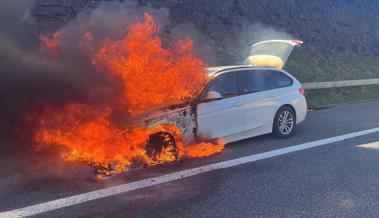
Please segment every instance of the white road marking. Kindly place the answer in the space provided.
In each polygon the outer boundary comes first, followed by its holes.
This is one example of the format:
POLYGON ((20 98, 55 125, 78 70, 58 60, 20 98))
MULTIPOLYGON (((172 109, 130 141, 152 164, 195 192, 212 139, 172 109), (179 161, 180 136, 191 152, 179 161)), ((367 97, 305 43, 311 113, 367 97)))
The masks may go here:
POLYGON ((0 212, 0 218, 7 218, 16 217, 18 218, 31 216, 54 210, 79 204, 86 202, 111 196, 123 193, 157 185, 182 179, 193 176, 220 169, 224 169, 265 159, 294 152, 308 149, 353 138, 379 132, 379 127, 375 128, 338 136, 306 143, 280 149, 253 155, 203 166, 156 177, 133 182, 98 190, 77 195, 51 201, 13 210, 10 211, 0 212))

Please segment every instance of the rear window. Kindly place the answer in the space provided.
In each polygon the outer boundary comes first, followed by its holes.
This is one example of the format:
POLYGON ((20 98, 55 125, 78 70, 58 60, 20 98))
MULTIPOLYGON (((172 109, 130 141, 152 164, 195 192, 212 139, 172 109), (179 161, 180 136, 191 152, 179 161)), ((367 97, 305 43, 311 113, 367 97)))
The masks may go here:
POLYGON ((270 74, 273 81, 276 87, 279 88, 287 87, 292 85, 293 81, 292 79, 283 73, 278 71, 271 71, 270 74))
POLYGON ((251 71, 245 71, 241 72, 241 79, 243 91, 243 93, 249 93, 258 92, 262 91, 269 90, 276 88, 271 78, 269 73, 267 71, 259 70, 253 70, 251 71))

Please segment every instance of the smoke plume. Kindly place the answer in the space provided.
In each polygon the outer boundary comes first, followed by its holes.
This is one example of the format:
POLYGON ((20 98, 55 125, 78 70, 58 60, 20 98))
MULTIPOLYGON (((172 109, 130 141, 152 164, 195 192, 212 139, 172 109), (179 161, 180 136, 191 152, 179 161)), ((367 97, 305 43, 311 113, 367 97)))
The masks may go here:
POLYGON ((237 41, 239 50, 238 56, 240 57, 239 60, 240 63, 244 63, 246 58, 248 55, 250 51, 250 46, 258 42, 267 40, 284 39, 293 39, 293 37, 283 29, 271 27, 271 26, 264 25, 261 23, 256 23, 252 24, 244 23, 241 28, 241 32, 240 37, 237 41))
POLYGON ((92 49, 97 48, 100 42, 107 38, 113 40, 117 40, 126 35, 128 25, 143 20, 144 12, 151 14, 160 27, 159 31, 162 32, 169 21, 168 17, 169 13, 165 8, 155 9, 148 6, 144 7, 138 7, 137 3, 129 2, 121 3, 117 2, 113 3, 107 2, 101 3, 96 9, 79 13, 75 19, 59 29, 59 58, 46 58, 41 54, 40 47, 41 37, 52 38, 54 33, 41 36, 41 32, 31 13, 36 1, 24 0, 5 0, 0 2, 0 22, 1 26, 0 35, 0 79, 1 83, 0 90, 0 137, 9 137, 16 132, 25 134, 32 130, 26 124, 24 114, 47 106, 60 107, 69 102, 79 102, 94 105, 105 104, 115 97, 118 87, 111 83, 106 73, 92 68, 91 61, 80 44, 86 32, 91 32, 93 38, 90 45, 92 49))

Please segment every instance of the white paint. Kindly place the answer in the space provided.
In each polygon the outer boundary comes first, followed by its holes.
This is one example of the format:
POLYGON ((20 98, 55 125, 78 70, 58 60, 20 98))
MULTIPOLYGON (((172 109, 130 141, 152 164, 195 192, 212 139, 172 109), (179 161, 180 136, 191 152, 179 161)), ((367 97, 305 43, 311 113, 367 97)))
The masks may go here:
POLYGON ((369 143, 365 144, 357 145, 357 147, 362 148, 377 150, 379 150, 379 142, 372 142, 374 143, 369 143))
POLYGON ((271 151, 222 162, 207 165, 195 168, 156 177, 133 182, 108 188, 103 189, 51 201, 13 210, 0 213, 0 218, 5 218, 18 217, 18 218, 31 216, 54 210, 79 204, 86 202, 111 196, 123 193, 157 185, 182 179, 220 169, 224 169, 239 165, 250 163, 256 161, 307 149, 341 141, 378 132, 379 132, 379 127, 375 128, 343 135, 302 144, 271 151))
MULTIPOLYGON (((304 122, 307 112, 307 103, 305 97, 298 91, 302 86, 298 80, 286 71, 278 69, 268 68, 255 68, 248 68, 238 69, 239 72, 250 74, 252 70, 265 71, 278 71, 292 78, 293 82, 290 86, 263 91, 250 93, 222 99, 214 101, 203 102, 197 105, 196 110, 196 119, 198 135, 213 139, 221 139, 227 143, 233 142, 261 135, 267 134, 272 132, 274 119, 278 109, 284 105, 291 105, 294 109, 296 113, 296 123, 304 122)), ((228 80, 237 77, 233 74, 236 70, 234 69, 222 71, 222 75, 229 76, 228 80)), ((207 91, 220 91, 218 88, 212 89, 207 91)), ((220 77, 215 79, 223 79, 221 75, 220 77)))

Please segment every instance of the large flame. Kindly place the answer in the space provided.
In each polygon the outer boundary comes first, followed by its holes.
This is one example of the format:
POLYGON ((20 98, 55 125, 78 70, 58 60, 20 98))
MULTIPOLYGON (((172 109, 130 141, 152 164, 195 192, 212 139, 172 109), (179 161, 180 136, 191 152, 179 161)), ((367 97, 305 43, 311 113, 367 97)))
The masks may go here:
MULTIPOLYGON (((222 151, 224 144, 220 143, 216 145, 209 143, 203 143, 192 145, 184 145, 183 138, 179 129, 172 125, 160 126, 153 128, 131 126, 122 129, 112 123, 110 118, 114 109, 126 111, 128 117, 134 117, 164 106, 194 98, 201 90, 208 80, 204 72, 205 63, 193 54, 192 40, 188 38, 178 42, 168 48, 163 48, 158 33, 158 28, 150 15, 145 14, 145 21, 131 25, 128 29, 128 36, 118 41, 104 40, 98 50, 90 46, 94 36, 88 31, 78 46, 88 52, 94 68, 109 71, 109 76, 117 82, 121 82, 123 92, 115 98, 114 102, 100 108, 78 103, 70 103, 61 108, 47 108, 36 115, 39 128, 34 137, 40 150, 55 145, 65 145, 70 150, 63 155, 67 160, 76 161, 85 161, 98 166, 103 169, 119 171, 129 166, 134 162, 142 162, 148 165, 173 161, 178 158, 169 153, 161 152, 157 158, 153 159, 146 153, 146 146, 149 136, 158 132, 168 132, 174 137, 176 144, 178 157, 205 157, 222 151)), ((51 38, 42 38, 42 49, 43 53, 57 58, 61 34, 57 33, 51 38)))
POLYGON ((205 64, 199 59, 194 56, 192 49, 192 40, 188 38, 176 43, 175 45, 167 49, 163 49, 161 41, 158 35, 158 26, 153 22, 153 18, 149 15, 145 15, 145 22, 136 24, 129 27, 127 37, 119 41, 105 40, 102 46, 93 58, 93 63, 98 66, 103 67, 111 73, 120 78, 124 85, 124 92, 120 102, 122 106, 126 107, 129 113, 134 116, 144 112, 190 98, 195 97, 207 81, 204 71, 205 64))

